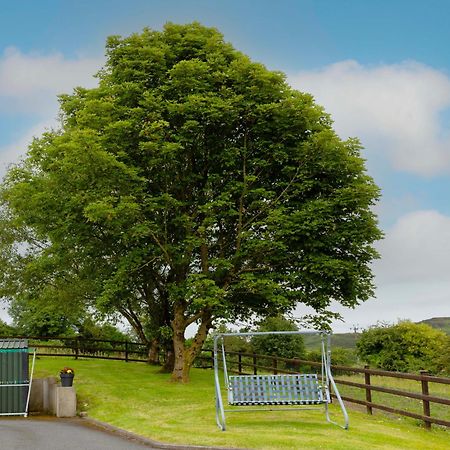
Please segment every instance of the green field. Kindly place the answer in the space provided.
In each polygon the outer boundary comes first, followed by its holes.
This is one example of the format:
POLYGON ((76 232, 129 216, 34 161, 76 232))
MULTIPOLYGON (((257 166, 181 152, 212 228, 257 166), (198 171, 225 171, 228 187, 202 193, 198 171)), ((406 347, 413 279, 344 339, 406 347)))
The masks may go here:
MULTIPOLYGON (((157 368, 141 363, 127 363, 120 361, 78 360, 59 358, 41 358, 36 361, 36 377, 58 375, 60 369, 65 366, 73 367, 76 371, 75 382, 79 411, 87 411, 90 417, 155 440, 172 443, 264 449, 381 449, 447 449, 449 436, 445 429, 433 429, 430 433, 408 420, 391 419, 381 415, 369 416, 360 411, 350 410, 350 430, 346 431, 325 422, 323 413, 318 411, 289 411, 228 414, 228 430, 222 433, 215 424, 213 375, 211 370, 193 369, 191 382, 185 386, 171 383, 168 375, 158 373, 157 368)), ((333 406, 332 411, 336 419, 340 419, 337 409, 333 406)))

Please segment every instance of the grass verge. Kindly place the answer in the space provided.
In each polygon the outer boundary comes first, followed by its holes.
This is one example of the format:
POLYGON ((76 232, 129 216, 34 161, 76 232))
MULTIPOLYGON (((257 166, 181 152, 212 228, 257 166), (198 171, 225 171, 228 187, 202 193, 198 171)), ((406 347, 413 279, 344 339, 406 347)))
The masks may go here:
MULTIPOLYGON (((408 421, 387 418, 381 415, 369 416, 362 412, 350 410, 350 430, 346 431, 325 422, 323 411, 302 411, 252 412, 227 415, 228 430, 222 433, 215 424, 213 374, 211 370, 192 369, 190 384, 181 385, 170 382, 168 375, 158 373, 158 369, 142 363, 126 363, 121 361, 79 360, 43 357, 36 361, 35 377, 56 376, 64 365, 73 367, 76 373, 74 383, 77 393, 79 410, 88 412, 89 416, 96 419, 152 439, 170 443, 264 449, 381 449, 448 449, 449 432, 439 429, 428 431, 408 421)), ((339 409, 331 406, 335 419, 340 420, 339 409)))

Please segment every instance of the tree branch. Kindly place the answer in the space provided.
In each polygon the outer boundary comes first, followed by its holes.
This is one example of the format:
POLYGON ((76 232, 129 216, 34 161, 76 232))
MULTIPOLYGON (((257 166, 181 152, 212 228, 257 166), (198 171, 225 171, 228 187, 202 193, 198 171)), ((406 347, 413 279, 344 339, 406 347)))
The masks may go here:
POLYGON ((167 263, 170 265, 172 265, 172 261, 167 251, 161 243, 155 234, 151 231, 150 230, 150 234, 155 242, 157 244, 164 254, 166 258, 167 263))
POLYGON ((246 178, 246 168, 247 136, 247 132, 245 132, 244 139, 244 146, 243 169, 243 187, 241 195, 239 201, 239 211, 236 242, 236 252, 238 252, 240 248, 242 237, 241 235, 243 227, 243 213, 244 205, 243 207, 244 197, 247 193, 246 178))

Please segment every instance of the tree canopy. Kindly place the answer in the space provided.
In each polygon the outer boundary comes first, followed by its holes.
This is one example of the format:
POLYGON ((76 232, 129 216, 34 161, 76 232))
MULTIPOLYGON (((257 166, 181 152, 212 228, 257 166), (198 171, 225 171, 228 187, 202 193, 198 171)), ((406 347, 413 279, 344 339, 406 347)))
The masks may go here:
POLYGON ((357 139, 341 140, 333 130, 331 119, 310 95, 291 89, 282 73, 270 71, 233 48, 217 30, 195 23, 186 25, 167 24, 161 32, 148 29, 128 37, 111 36, 107 42, 105 67, 98 73, 98 87, 92 89, 76 88, 71 95, 60 95, 60 127, 34 140, 23 162, 10 169, 2 187, 3 227, 11 230, 1 242, 4 271, 1 293, 11 298, 30 294, 35 302, 52 287, 57 302, 71 301, 125 317, 143 341, 157 345, 169 335, 175 359, 173 378, 186 381, 190 367, 210 328, 220 319, 232 320, 285 313, 302 302, 322 314, 328 310, 332 300, 351 308, 374 294, 370 263, 377 255, 372 243, 381 237, 372 208, 380 192, 366 172, 357 139), (191 345, 185 345, 185 328, 194 323, 199 327, 191 345))

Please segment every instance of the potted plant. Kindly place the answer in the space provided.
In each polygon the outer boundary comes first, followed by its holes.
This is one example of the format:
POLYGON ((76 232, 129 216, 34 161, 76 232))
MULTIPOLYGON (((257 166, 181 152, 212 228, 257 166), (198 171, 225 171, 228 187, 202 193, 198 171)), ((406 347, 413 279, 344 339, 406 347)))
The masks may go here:
POLYGON ((60 372, 61 384, 62 387, 70 387, 73 385, 74 371, 72 368, 68 367, 64 367, 60 372))

